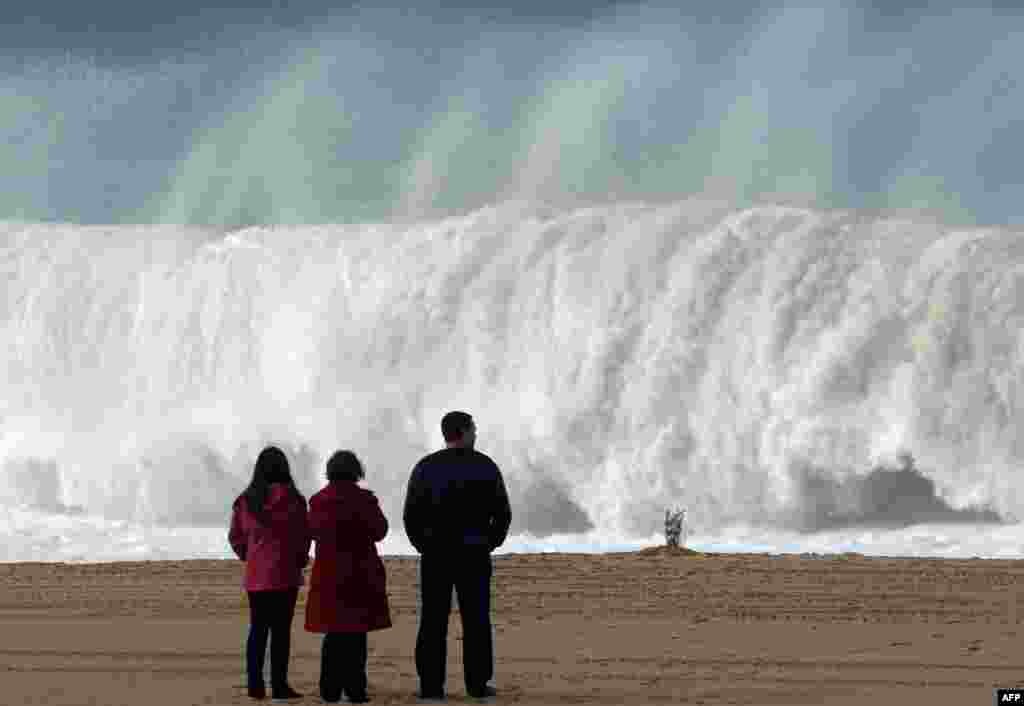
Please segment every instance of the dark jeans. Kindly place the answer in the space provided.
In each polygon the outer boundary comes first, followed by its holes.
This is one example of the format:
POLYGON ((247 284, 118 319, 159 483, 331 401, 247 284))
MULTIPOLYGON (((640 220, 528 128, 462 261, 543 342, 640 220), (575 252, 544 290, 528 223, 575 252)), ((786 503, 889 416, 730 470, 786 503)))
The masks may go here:
POLYGON ((492 569, 490 553, 486 550, 467 550, 457 552, 423 554, 420 560, 420 591, 421 597, 420 620, 415 652, 416 666, 422 694, 433 695, 442 693, 446 678, 446 643, 453 586, 456 592, 463 630, 463 665, 467 691, 474 692, 482 689, 493 676, 493 652, 490 616, 490 584, 492 569))
POLYGON ((248 591, 250 614, 250 628, 247 643, 247 668, 249 688, 264 688, 263 667, 268 639, 271 636, 271 674, 272 690, 277 691, 287 688, 288 682, 288 666, 290 651, 291 626, 298 594, 298 588, 278 591, 248 591))
POLYGON ((351 699, 365 697, 367 688, 366 666, 367 662, 367 632, 358 633, 328 633, 324 635, 321 656, 320 690, 321 696, 325 701, 336 701, 340 699, 343 691, 351 699))

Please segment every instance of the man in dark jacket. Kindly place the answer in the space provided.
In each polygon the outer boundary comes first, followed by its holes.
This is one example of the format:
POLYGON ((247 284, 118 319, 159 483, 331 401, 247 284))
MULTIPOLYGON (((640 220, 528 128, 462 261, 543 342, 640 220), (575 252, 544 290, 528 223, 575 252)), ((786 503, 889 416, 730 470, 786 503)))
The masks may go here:
POLYGON ((511 510, 501 471, 489 457, 475 450, 476 431, 472 416, 456 410, 445 415, 441 424, 446 448, 424 457, 414 467, 409 481, 403 516, 407 537, 421 555, 420 566, 421 610, 415 657, 422 699, 444 699, 447 630, 453 586, 456 592, 463 628, 463 661, 467 693, 476 699, 496 695, 489 683, 493 675, 493 654, 490 615, 491 552, 505 541, 511 521, 511 510))

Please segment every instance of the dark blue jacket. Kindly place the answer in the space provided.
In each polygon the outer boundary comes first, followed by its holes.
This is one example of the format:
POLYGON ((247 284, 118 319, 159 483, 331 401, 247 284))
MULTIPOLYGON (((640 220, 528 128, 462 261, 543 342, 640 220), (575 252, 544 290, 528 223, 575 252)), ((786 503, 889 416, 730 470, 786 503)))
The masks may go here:
POLYGON ((495 549, 505 541, 511 521, 511 510, 502 475, 498 467, 487 455, 470 448, 446 448, 424 457, 414 467, 409 481, 403 515, 406 535, 419 553, 486 547, 488 551, 495 549))

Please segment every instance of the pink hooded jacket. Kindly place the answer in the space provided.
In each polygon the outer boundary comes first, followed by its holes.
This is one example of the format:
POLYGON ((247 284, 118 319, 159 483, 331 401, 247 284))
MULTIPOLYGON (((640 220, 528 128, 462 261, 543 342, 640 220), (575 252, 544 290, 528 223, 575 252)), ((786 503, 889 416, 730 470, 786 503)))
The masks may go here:
POLYGON ((259 518, 250 511, 245 496, 240 496, 234 503, 232 520, 228 538, 232 548, 238 557, 246 562, 244 588, 249 591, 283 590, 301 586, 303 582, 302 569, 308 564, 311 539, 309 532, 305 499, 283 484, 272 483, 264 506, 265 518, 259 518))

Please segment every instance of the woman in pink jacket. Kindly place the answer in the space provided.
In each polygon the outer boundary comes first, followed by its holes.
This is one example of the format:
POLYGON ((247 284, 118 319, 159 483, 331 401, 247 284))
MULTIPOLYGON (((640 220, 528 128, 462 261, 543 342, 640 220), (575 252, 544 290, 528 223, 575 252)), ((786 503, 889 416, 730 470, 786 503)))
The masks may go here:
POLYGON ((229 542, 237 556, 245 562, 244 586, 248 594, 250 613, 250 627, 246 650, 249 697, 262 700, 266 696, 262 670, 268 639, 271 635, 271 690, 274 701, 287 701, 302 697, 287 684, 291 626, 299 588, 303 583, 302 570, 308 562, 310 543, 305 499, 294 486, 286 456, 279 448, 271 446, 261 452, 256 462, 250 484, 234 503, 229 542))
POLYGON ((375 544, 386 536, 388 525, 375 495, 357 484, 365 476, 362 464, 352 451, 342 450, 332 455, 327 464, 328 485, 311 498, 309 520, 311 533, 316 542, 316 551, 306 606, 306 631, 324 634, 321 656, 320 690, 323 701, 337 704, 344 693, 350 703, 368 702, 366 667, 367 663, 367 632, 391 627, 385 570, 375 544))

